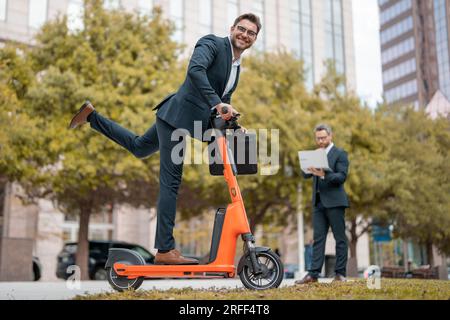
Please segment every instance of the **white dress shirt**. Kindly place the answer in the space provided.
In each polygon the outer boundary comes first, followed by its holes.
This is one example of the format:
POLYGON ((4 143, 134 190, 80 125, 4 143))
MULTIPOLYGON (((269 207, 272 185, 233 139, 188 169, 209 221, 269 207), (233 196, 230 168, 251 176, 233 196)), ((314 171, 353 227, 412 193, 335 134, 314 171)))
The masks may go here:
POLYGON ((328 154, 330 150, 331 150, 334 145, 334 144, 335 143, 331 142, 326 149, 326 153, 328 154))
MULTIPOLYGON (((334 143, 331 142, 325 150, 327 155, 328 155, 329 151, 333 148, 334 144, 334 143)), ((325 176, 320 177, 321 180, 324 180, 325 178, 325 176)), ((317 192, 319 192, 318 190, 317 188, 317 192)))
POLYGON ((222 95, 223 98, 227 93, 229 93, 233 87, 235 83, 237 74, 237 70, 240 65, 241 61, 241 57, 239 57, 235 62, 235 59, 232 42, 231 41, 230 36, 228 36, 228 39, 230 43, 232 54, 232 65, 230 75, 225 89, 222 95))

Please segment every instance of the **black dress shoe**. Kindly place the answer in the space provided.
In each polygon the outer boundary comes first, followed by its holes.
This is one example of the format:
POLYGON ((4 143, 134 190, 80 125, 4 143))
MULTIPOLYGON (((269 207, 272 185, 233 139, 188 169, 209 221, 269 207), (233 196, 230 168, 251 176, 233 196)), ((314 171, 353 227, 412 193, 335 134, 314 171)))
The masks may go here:
POLYGON ((87 118, 95 109, 92 105, 90 101, 86 100, 77 113, 72 119, 69 126, 70 129, 73 129, 87 122, 87 118))
POLYGON ((334 280, 335 281, 342 282, 346 282, 347 280, 345 276, 338 274, 336 274, 334 280))
POLYGON ((308 274, 302 279, 295 281, 296 286, 297 285, 301 285, 306 284, 319 282, 317 278, 312 276, 308 274))

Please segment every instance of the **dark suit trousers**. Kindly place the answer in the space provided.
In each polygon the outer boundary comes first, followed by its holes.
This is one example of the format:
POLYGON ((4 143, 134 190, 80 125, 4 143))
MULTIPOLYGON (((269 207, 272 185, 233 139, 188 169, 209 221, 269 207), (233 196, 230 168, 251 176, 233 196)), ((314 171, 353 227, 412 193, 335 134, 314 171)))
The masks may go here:
MULTIPOLYGON (((141 136, 139 136, 94 111, 89 118, 91 127, 117 143, 139 158, 147 157, 160 150, 160 188, 157 207, 157 223, 155 243, 155 248, 161 250, 170 250, 175 248, 175 241, 173 235, 173 230, 175 223, 176 205, 178 190, 181 183, 183 167, 183 161, 172 161, 172 150, 177 144, 180 148, 180 141, 183 145, 180 149, 184 150, 185 138, 178 141, 171 141, 171 135, 176 128, 171 126, 161 119, 157 118, 155 123, 141 136)), ((182 159, 184 155, 182 151, 178 160, 182 159)))
POLYGON ((330 225, 336 242, 336 261, 335 272, 344 276, 346 276, 346 269, 348 249, 346 233, 345 232, 345 208, 343 207, 325 208, 320 200, 320 196, 316 195, 319 198, 314 208, 313 217, 313 229, 314 234, 313 253, 311 268, 312 269, 308 270, 310 275, 317 278, 321 272, 325 256, 325 249, 326 239, 330 225))

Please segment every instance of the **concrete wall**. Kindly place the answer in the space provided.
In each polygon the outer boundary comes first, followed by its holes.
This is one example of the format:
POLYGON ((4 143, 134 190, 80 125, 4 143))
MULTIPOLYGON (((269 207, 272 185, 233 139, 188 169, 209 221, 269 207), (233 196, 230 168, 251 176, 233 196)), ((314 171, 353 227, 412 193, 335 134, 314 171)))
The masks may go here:
POLYGON ((0 281, 29 281, 33 280, 32 265, 32 255, 34 239, 4 237, 1 241, 0 256, 0 281))
POLYGON ((156 226, 156 209, 143 209, 133 208, 124 204, 114 209, 113 220, 114 218, 113 225, 114 225, 113 232, 113 239, 138 244, 152 251, 153 251, 156 226))
POLYGON ((14 195, 20 194, 20 186, 8 183, 6 189, 4 208, 4 217, 2 229, 2 236, 0 240, 0 281, 23 281, 32 280, 32 258, 34 239, 37 233, 37 216, 38 210, 37 206, 24 206, 21 199, 14 195))

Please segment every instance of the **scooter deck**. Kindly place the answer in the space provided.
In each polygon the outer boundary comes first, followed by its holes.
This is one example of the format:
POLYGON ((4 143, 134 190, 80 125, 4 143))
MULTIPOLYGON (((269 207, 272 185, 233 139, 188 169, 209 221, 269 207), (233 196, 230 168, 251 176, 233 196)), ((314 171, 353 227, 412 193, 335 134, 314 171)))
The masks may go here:
POLYGON ((149 278, 172 277, 189 278, 198 277, 202 278, 209 277, 225 277, 223 276, 234 277, 236 269, 234 265, 212 265, 214 264, 196 265, 131 265, 116 263, 113 266, 115 271, 119 276, 123 276, 131 279, 139 277, 149 278))

